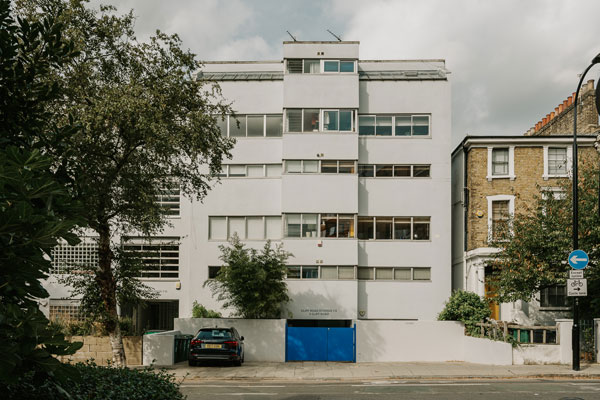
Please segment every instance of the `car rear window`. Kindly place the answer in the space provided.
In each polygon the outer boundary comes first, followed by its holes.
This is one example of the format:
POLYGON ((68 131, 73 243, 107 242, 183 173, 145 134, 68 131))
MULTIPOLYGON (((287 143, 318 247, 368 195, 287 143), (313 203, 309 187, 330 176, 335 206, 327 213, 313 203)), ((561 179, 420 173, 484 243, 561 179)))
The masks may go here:
POLYGON ((196 338, 197 339, 203 340, 220 339, 224 339, 231 338, 232 334, 230 330, 226 329, 213 329, 209 330, 201 330, 198 334, 196 338))

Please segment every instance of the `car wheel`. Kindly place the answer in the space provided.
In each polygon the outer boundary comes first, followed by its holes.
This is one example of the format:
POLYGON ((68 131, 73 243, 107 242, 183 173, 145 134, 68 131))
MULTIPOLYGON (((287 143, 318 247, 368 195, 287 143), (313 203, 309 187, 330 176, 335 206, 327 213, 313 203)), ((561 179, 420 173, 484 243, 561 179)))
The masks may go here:
POLYGON ((197 365, 196 361, 192 360, 188 360, 188 365, 191 366, 195 366, 197 365))

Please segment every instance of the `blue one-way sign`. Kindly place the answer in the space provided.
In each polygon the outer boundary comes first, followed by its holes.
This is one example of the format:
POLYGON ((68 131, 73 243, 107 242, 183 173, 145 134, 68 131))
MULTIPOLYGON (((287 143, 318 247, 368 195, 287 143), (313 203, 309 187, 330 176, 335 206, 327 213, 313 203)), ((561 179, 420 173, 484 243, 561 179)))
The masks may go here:
POLYGON ((583 269, 588 265, 589 259, 587 253, 582 250, 575 250, 570 253, 570 254, 568 258, 568 261, 571 267, 575 269, 583 269))

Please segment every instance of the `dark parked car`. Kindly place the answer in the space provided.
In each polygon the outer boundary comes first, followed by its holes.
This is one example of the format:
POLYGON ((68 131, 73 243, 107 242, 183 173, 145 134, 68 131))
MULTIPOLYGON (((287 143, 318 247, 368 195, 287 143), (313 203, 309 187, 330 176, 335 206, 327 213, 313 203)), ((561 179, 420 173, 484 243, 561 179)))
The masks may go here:
POLYGON ((191 340, 188 361, 190 366, 196 365, 198 361, 209 360, 224 360, 233 362, 234 365, 239 366, 244 362, 244 337, 239 335, 235 328, 216 328, 206 328, 200 329, 196 336, 191 340))

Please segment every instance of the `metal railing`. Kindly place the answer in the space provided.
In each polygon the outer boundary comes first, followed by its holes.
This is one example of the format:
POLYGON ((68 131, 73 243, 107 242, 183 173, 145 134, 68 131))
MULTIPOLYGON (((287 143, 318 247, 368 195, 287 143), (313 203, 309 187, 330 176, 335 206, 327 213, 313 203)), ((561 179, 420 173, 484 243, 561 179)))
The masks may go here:
POLYGON ((476 324, 480 329, 481 337, 488 337, 500 340, 509 341, 511 337, 515 343, 544 344, 560 344, 559 334, 556 326, 530 326, 514 324, 503 321, 488 323, 480 323, 476 324))

